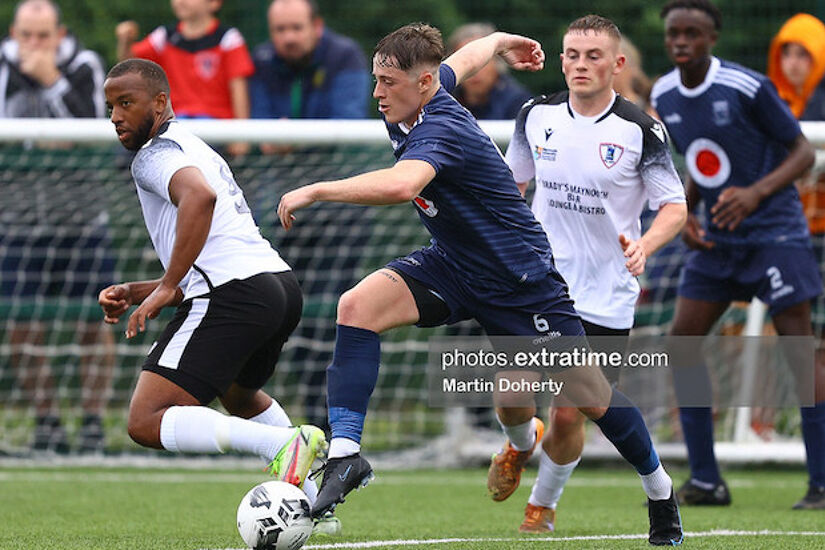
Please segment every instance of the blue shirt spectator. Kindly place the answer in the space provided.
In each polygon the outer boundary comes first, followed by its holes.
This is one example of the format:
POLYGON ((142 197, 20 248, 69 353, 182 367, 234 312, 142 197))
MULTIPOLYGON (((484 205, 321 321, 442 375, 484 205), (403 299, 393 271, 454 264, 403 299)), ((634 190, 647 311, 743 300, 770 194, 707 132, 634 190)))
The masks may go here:
POLYGON ((532 97, 531 93, 507 73, 499 73, 496 81, 489 90, 486 101, 474 104, 470 102, 465 92, 465 87, 460 85, 454 91, 455 98, 472 113, 476 119, 503 120, 514 119, 525 102, 532 97))
POLYGON ((365 56, 355 41, 325 28, 313 0, 274 0, 267 11, 271 41, 257 46, 252 54, 256 70, 250 85, 252 118, 337 118, 342 119, 365 118, 370 79, 365 56))

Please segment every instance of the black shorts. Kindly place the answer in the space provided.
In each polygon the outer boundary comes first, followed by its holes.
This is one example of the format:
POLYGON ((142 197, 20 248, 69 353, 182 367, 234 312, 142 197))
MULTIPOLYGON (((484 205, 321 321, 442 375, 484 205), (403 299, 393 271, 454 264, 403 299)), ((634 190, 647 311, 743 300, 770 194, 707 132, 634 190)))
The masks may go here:
POLYGON ((283 346, 300 320, 303 303, 301 290, 292 271, 278 273, 262 273, 244 280, 234 280, 215 288, 207 294, 184 301, 151 349, 143 368, 167 378, 205 404, 222 395, 235 383, 245 388, 257 389, 262 387, 272 374, 283 346))
MULTIPOLYGON (((582 324, 592 349, 595 351, 599 351, 608 353, 617 352, 624 355, 628 344, 630 329, 613 329, 582 320, 582 324)), ((605 366, 602 370, 609 383, 615 388, 618 384, 621 371, 621 368, 617 367, 605 366)))

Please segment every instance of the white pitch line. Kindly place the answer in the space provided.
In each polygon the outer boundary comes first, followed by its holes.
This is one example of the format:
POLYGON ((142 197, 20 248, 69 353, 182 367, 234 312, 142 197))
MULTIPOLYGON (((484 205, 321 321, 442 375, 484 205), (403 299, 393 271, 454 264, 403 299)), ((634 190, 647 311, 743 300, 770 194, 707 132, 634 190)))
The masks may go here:
MULTIPOLYGON (((649 534, 590 535, 559 537, 459 538, 425 539, 407 539, 355 542, 346 542, 326 544, 308 545, 304 546, 304 550, 330 550, 363 549, 375 548, 387 546, 391 547, 408 546, 425 546, 443 544, 466 543, 505 542, 536 543, 586 541, 632 540, 646 539, 649 534)), ((798 536, 825 537, 825 532, 809 531, 782 531, 762 530, 756 531, 734 530, 711 530, 700 532, 685 532, 685 539, 696 538, 746 536, 798 536)), ((227 550, 243 550, 241 549, 223 549, 227 550)))

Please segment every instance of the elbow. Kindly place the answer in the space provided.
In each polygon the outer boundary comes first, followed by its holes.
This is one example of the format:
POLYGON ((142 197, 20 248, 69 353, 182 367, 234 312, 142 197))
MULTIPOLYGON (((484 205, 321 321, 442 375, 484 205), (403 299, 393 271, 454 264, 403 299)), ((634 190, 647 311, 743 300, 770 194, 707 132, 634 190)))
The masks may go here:
POLYGON ((677 222, 676 226, 677 228, 677 232, 681 230, 687 222, 688 216, 688 210, 687 203, 686 202, 682 203, 679 203, 676 205, 677 209, 676 208, 677 222))
POLYGON ((810 142, 804 135, 800 134, 795 142, 794 142, 791 154, 798 162, 801 173, 813 167, 816 157, 815 150, 813 146, 810 142))
POLYGON ((209 187, 206 193, 204 193, 203 200, 213 208, 217 201, 217 194, 213 188, 209 187))
POLYGON ((806 170, 810 169, 815 165, 816 156, 814 148, 809 141, 806 144, 805 152, 804 150, 805 168, 806 170))
POLYGON ((420 194, 421 187, 414 182, 401 180, 396 182, 389 194, 391 200, 395 203, 402 203, 414 200, 420 194))
POLYGON ((217 201, 217 195, 215 191, 210 187, 209 187, 203 191, 205 192, 199 194, 199 205, 201 210, 206 211, 213 212, 217 201))

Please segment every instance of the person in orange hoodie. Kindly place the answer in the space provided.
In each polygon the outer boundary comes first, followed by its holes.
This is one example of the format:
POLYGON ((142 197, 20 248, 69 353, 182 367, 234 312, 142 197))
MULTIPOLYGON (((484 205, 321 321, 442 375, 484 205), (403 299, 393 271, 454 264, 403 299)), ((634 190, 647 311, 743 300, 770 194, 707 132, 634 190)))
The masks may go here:
MULTIPOLYGON (((787 102, 794 115, 801 121, 825 121, 825 48, 825 24, 810 14, 800 13, 787 20, 772 41, 769 52, 767 74, 776 87, 781 98, 787 102)), ((825 175, 820 173, 806 177, 799 184, 801 197, 811 233, 813 246, 821 266, 825 263, 825 175)), ((825 325, 825 299, 819 297, 812 311, 816 337, 822 338, 825 325)))
POLYGON ((825 75, 825 24, 817 18, 809 14, 800 13, 787 20, 772 41, 769 52, 767 74, 776 87, 781 98, 787 102, 794 115, 801 120, 823 120, 825 116, 825 92, 818 86, 825 75))
MULTIPOLYGON (((785 22, 773 39, 769 50, 767 74, 776 87, 780 96, 788 105, 795 117, 802 121, 825 121, 825 40, 825 24, 813 15, 800 12, 785 22)), ((810 231, 814 250, 821 269, 825 262, 825 175, 813 173, 802 178, 797 184, 810 231)), ((821 296, 812 303, 812 319, 815 337, 819 340, 818 361, 825 360, 825 351, 821 343, 825 330, 825 298, 821 296)), ((757 435, 769 440, 773 431, 773 411, 769 409, 755 410, 752 426, 757 435)))

